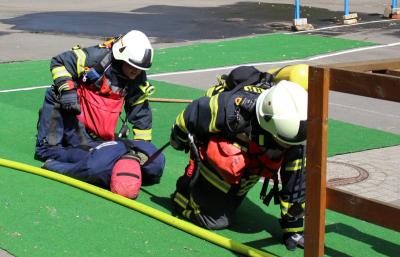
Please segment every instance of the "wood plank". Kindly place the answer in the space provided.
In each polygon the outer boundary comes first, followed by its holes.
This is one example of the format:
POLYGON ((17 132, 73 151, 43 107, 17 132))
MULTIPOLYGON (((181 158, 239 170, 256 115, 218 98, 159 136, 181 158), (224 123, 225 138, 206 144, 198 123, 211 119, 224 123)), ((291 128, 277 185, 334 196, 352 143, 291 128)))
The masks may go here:
POLYGON ((361 197, 346 191, 335 188, 327 187, 327 208, 365 221, 389 228, 400 232, 400 224, 399 220, 400 214, 400 208, 393 205, 378 201, 361 197))
POLYGON ((326 168, 327 146, 328 112, 329 73, 329 68, 310 67, 309 71, 308 106, 307 153, 306 202, 305 225, 305 250, 304 255, 309 257, 324 256, 325 222, 326 190, 326 168))
POLYGON ((382 74, 370 73, 351 71, 339 69, 330 69, 331 73, 330 90, 353 94, 387 100, 391 101, 400 102, 400 77, 382 74))
POLYGON ((378 70, 395 69, 399 69, 400 67, 400 58, 395 58, 397 59, 389 59, 372 61, 365 61, 353 62, 343 63, 331 64, 326 67, 333 68, 344 69, 348 70, 357 71, 367 71, 378 70))
POLYGON ((387 71, 386 69, 386 74, 389 75, 396 76, 400 77, 400 70, 398 69, 388 69, 387 71))

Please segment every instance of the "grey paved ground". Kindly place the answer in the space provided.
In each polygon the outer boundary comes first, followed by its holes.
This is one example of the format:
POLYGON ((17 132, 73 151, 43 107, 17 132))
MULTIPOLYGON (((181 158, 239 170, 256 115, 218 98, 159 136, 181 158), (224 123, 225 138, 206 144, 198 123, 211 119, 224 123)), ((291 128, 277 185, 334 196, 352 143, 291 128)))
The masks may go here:
POLYGON ((355 193, 361 196, 393 204, 400 206, 400 174, 398 169, 399 165, 400 146, 396 146, 394 147, 385 148, 349 154, 335 156, 328 159, 328 181, 334 178, 352 178, 356 181, 359 180, 358 182, 340 186, 338 188, 355 193))
POLYGON ((12 255, 6 251, 2 249, 0 249, 0 257, 10 257, 15 255, 12 255))
MULTIPOLYGON (((141 0, 137 1, 121 0, 110 1, 100 0, 95 2, 78 0, 64 1, 43 0, 39 1, 21 0, 10 1, 0 0, 0 62, 27 60, 47 59, 78 43, 85 46, 95 44, 103 37, 126 32, 133 28, 141 29, 149 35, 156 48, 187 44, 198 41, 209 41, 276 32, 286 32, 293 18, 293 0, 259 1, 237 1, 223 0, 201 1, 155 1, 141 0)), ((302 17, 306 17, 318 30, 309 33, 333 37, 370 41, 385 45, 386 47, 300 61, 312 64, 324 64, 399 57, 400 47, 400 21, 382 21, 383 10, 391 1, 365 0, 351 0, 350 11, 359 13, 361 22, 378 21, 378 23, 336 28, 320 29, 336 25, 343 13, 343 1, 330 1, 302 0, 302 17)), ((400 165, 400 146, 337 156, 328 159, 328 179, 340 178, 342 182, 348 177, 358 182, 339 187, 363 196, 400 205, 400 174, 397 169, 400 165)), ((331 92, 329 105, 331 118, 399 134, 400 134, 400 104, 386 101, 378 101, 370 98, 351 96, 346 94, 331 92)), ((231 68, 215 70, 152 76, 156 79, 196 87, 201 87, 214 82, 216 74, 226 72, 231 68)), ((286 63, 258 64, 259 69, 281 66, 286 63)))

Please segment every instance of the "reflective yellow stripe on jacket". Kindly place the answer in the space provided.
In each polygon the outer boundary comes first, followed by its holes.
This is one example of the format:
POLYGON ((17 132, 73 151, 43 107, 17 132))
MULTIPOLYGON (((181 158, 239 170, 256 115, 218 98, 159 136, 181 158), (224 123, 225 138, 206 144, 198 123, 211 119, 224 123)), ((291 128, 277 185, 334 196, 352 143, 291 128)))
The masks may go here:
POLYGON ((76 67, 77 75, 79 78, 84 71, 85 71, 86 55, 84 51, 78 46, 74 47, 72 48, 74 49, 72 49, 75 54, 77 58, 76 67))
POLYGON ((67 70, 65 67, 66 66, 58 66, 60 67, 56 67, 51 70, 52 75, 52 79, 55 80, 58 78, 63 77, 69 77, 71 78, 72 76, 67 70))
POLYGON ((285 167, 285 170, 288 171, 297 171, 301 169, 302 167, 303 160, 301 159, 297 159, 291 162, 288 162, 285 167))
POLYGON ((134 135, 134 139, 137 140, 152 140, 152 129, 148 129, 144 130, 136 129, 135 128, 133 129, 134 135))
POLYGON ((209 126, 209 132, 214 133, 218 132, 221 130, 217 129, 216 125, 218 110, 218 100, 219 94, 215 95, 216 96, 211 97, 209 105, 211 113, 211 120, 209 126))
POLYGON ((146 81, 144 84, 139 86, 140 90, 144 93, 132 104, 132 106, 140 104, 146 101, 149 97, 151 95, 155 92, 155 88, 150 83, 146 81))
POLYGON ((175 123, 179 128, 181 130, 185 133, 187 134, 188 132, 184 118, 184 112, 186 111, 182 111, 177 117, 175 123))

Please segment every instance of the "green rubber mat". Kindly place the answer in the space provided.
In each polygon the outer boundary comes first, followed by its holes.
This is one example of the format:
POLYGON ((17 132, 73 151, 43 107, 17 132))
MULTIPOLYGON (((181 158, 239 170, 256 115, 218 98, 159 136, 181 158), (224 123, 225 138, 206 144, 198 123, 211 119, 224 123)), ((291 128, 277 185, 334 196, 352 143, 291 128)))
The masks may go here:
MULTIPOLYGON (((309 35, 272 34, 248 38, 209 43, 204 43, 165 49, 156 49, 152 69, 151 67, 150 74, 217 67, 248 63, 267 62, 298 59, 323 54, 354 48, 374 45, 373 43, 309 35)), ((52 84, 49 68, 49 60, 31 61, 1 64, 0 67, 0 90, 15 88, 52 84), (29 74, 29 79, 20 79, 26 76, 29 74)))

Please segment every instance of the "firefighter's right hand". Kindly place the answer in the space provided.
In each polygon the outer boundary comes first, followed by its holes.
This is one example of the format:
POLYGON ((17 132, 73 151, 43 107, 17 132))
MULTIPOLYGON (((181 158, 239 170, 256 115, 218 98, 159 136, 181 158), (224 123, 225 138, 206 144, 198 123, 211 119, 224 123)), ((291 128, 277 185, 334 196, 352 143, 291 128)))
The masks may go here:
POLYGON ((78 100, 76 89, 70 89, 72 90, 63 91, 61 92, 60 99, 61 109, 69 113, 76 115, 80 114, 81 112, 80 106, 78 100))

